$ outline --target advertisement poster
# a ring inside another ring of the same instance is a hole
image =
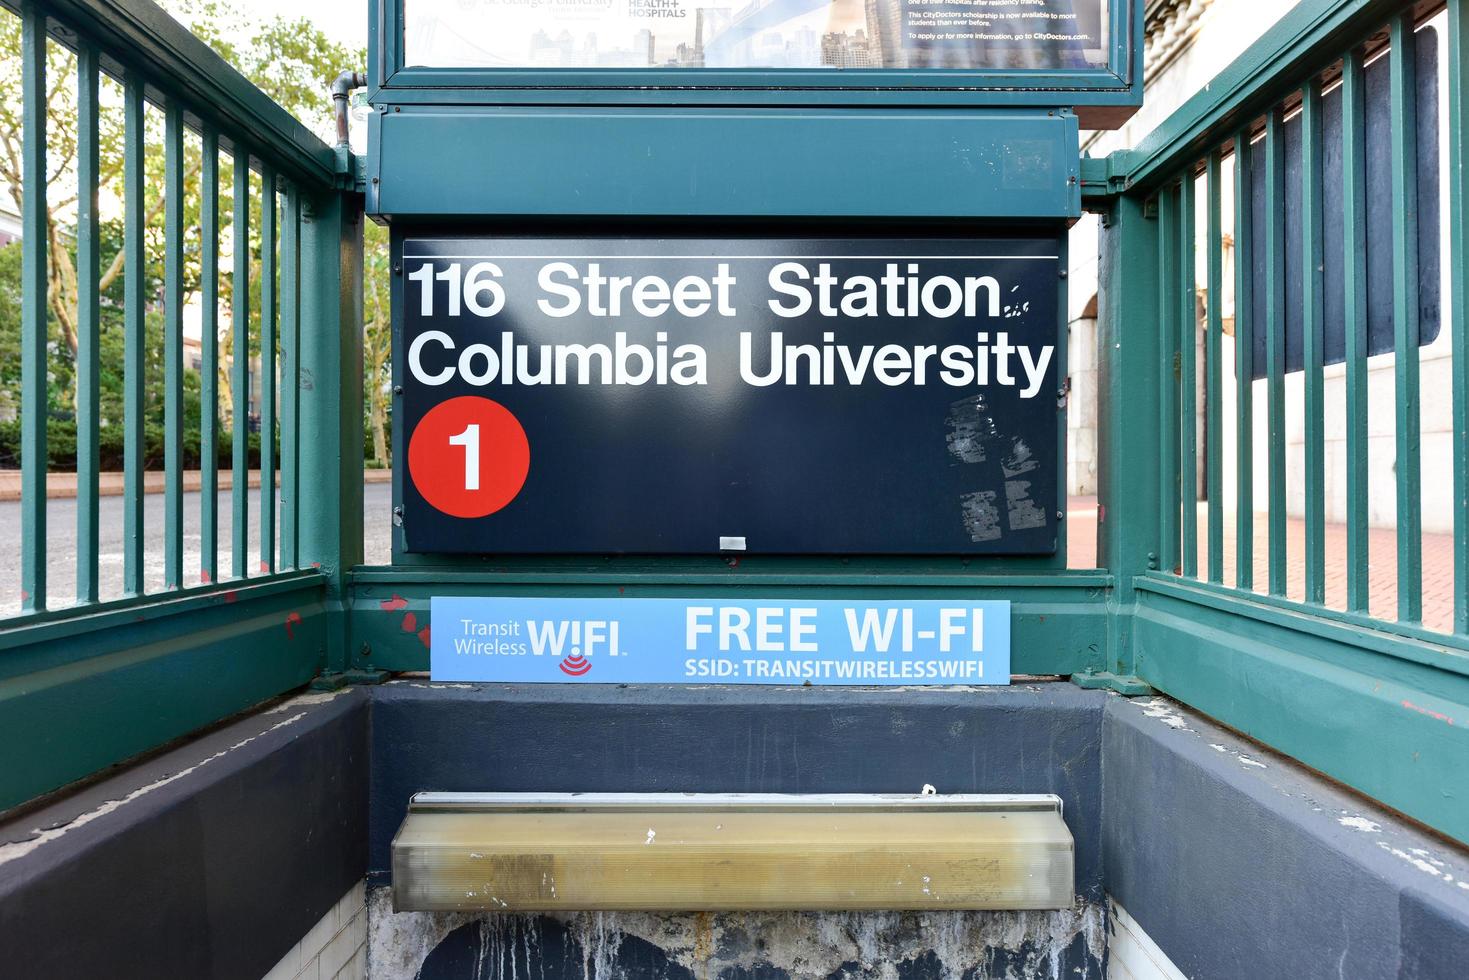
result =
[[[1061,242],[1039,236],[996,239],[555,239],[407,238],[402,244],[395,359],[399,386],[394,412],[404,459],[402,531],[408,551],[483,554],[845,554],[1049,555],[1057,549],[1059,495]]]
[[[722,4],[699,0],[408,0],[406,7],[406,61],[409,66],[499,68],[578,68],[1012,69],[1059,70],[1104,67],[1107,63],[1106,0],[760,0]]]

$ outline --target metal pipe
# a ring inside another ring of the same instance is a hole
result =
[[[348,122],[349,97],[352,90],[364,87],[369,83],[364,73],[353,71],[343,71],[332,83],[330,90],[334,108],[337,136],[337,145],[344,146],[349,145]]]

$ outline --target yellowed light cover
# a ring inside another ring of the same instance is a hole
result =
[[[584,911],[589,910],[693,911],[786,910],[1052,909],[1073,905],[1074,844],[1055,796],[867,796],[519,794],[418,794],[391,847],[396,910]]]

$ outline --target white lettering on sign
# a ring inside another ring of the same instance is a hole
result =
[[[1056,351],[1053,345],[1020,343],[1008,329],[977,329],[963,342],[943,344],[851,343],[833,330],[791,341],[780,331],[740,331],[737,379],[748,386],[859,386],[872,381],[883,386],[1014,387],[1025,400],[1039,396]],[[408,374],[422,385],[441,386],[456,378],[470,385],[710,385],[709,352],[699,343],[670,344],[667,332],[657,332],[652,343],[633,341],[625,331],[614,331],[605,343],[521,344],[511,329],[462,344],[443,329],[431,329],[414,336],[408,348]],[[1009,294],[997,276],[929,274],[921,262],[886,262],[878,275],[836,275],[829,261],[787,260],[769,268],[765,306],[748,314],[790,320],[814,315],[843,322],[917,317],[999,323],[1026,315],[1029,302],[1005,300]],[[677,276],[608,274],[601,261],[543,263],[536,276],[536,308],[547,317],[564,318],[579,314],[599,318],[732,318],[740,315],[733,300],[736,278],[729,263],[719,262],[712,273]],[[420,315],[492,320],[505,309],[507,298],[501,266],[487,261],[471,263],[425,261],[406,278],[417,287]]]

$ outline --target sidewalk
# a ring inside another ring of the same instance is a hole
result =
[[[1422,580],[1423,626],[1436,631],[1451,631],[1454,599],[1453,535],[1425,532],[1422,536]],[[1368,532],[1368,585],[1371,614],[1390,621],[1397,619],[1397,546],[1395,528],[1372,527]],[[1068,533],[1068,567],[1076,569],[1096,567],[1097,502],[1095,497],[1072,497],[1068,503],[1070,525]],[[1325,527],[1325,577],[1326,605],[1334,610],[1346,608],[1346,525],[1329,522]],[[1302,518],[1292,517],[1287,520],[1286,596],[1299,601],[1304,597],[1305,561],[1305,527]],[[1263,593],[1268,589],[1268,514],[1256,513],[1252,519],[1254,592]],[[1236,515],[1224,513],[1223,583],[1231,585],[1235,582]],[[1208,573],[1208,503],[1198,503],[1198,578],[1205,579]]]
[[[74,499],[77,495],[77,477],[75,473],[49,473],[47,477],[47,498],[52,499]],[[13,502],[21,499],[21,470],[0,470],[0,502]],[[120,472],[104,472],[99,475],[99,495],[104,496],[121,496],[124,492],[124,474]],[[144,472],[145,494],[158,494],[164,491],[165,473],[159,469]],[[391,469],[368,469],[363,471],[365,483],[386,483],[391,481]],[[188,470],[183,473],[184,490],[197,492],[201,487],[201,470]],[[218,472],[218,486],[220,490],[233,489],[232,470],[222,467]],[[261,484],[260,470],[250,470],[248,480],[249,488],[258,488]]]

